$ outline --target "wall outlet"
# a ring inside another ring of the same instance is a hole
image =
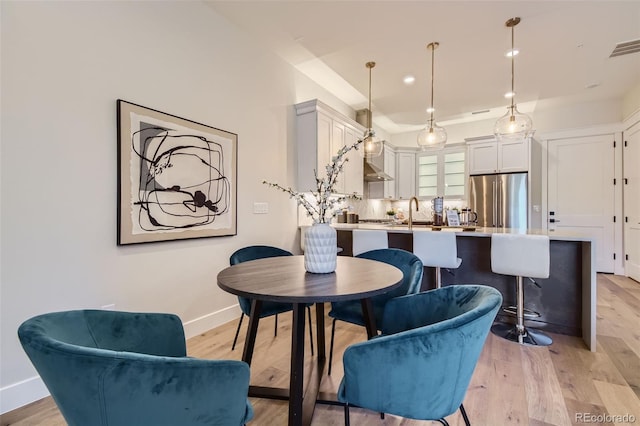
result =
[[[267,214],[269,210],[269,206],[268,203],[264,202],[254,202],[253,209],[253,213],[256,214]]]
[[[102,310],[115,310],[115,304],[107,304],[107,305],[100,306]]]

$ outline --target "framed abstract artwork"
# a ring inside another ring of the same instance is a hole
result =
[[[236,193],[237,181],[237,135],[223,130],[121,100],[117,100],[118,153],[118,187],[117,244],[122,245],[173,240],[237,235]]]

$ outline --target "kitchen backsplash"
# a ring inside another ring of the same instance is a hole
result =
[[[401,208],[405,218],[408,218],[409,200],[399,200],[393,201],[376,199],[370,200],[352,200],[346,203],[344,207],[358,215],[360,219],[388,219],[386,212],[392,208],[397,211]],[[431,200],[419,200],[419,211],[413,211],[413,219],[419,221],[428,221],[432,220],[433,211],[431,204]],[[304,208],[298,207],[298,226],[312,225],[312,220],[308,217]],[[459,200],[445,200],[444,205],[445,209],[455,208],[460,209],[466,206],[466,202]]]

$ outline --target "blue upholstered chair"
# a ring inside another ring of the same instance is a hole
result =
[[[386,304],[383,319],[382,336],[349,346],[344,353],[344,375],[338,393],[338,399],[345,404],[345,424],[349,424],[349,405],[413,419],[438,421],[447,426],[445,418],[460,409],[466,425],[470,424],[462,403],[477,362],[492,324],[502,302],[502,295],[494,288],[476,285],[453,285],[438,289],[393,299]]]
[[[249,366],[244,362],[232,360],[206,360],[187,357],[184,331],[180,320],[176,315],[153,313],[136,313],[95,310],[78,310],[44,314],[25,321],[18,329],[18,335],[23,347],[51,394],[68,424],[74,426],[108,425],[112,426],[129,425],[148,426],[243,425],[253,417],[253,410],[247,398],[250,378]]]
[[[376,324],[379,330],[383,320],[382,316],[386,302],[395,297],[419,292],[423,273],[423,265],[419,258],[412,253],[401,249],[388,248],[368,251],[360,254],[356,257],[380,261],[395,266],[403,272],[403,282],[399,287],[387,293],[373,297],[372,302]],[[331,309],[328,315],[333,318],[330,347],[328,375],[331,374],[336,319],[365,327],[365,323],[360,300],[353,301],[335,302],[331,303]]]
[[[234,252],[230,257],[230,264],[235,265],[243,262],[265,258],[284,256],[292,256],[291,252],[276,247],[261,245],[255,245],[242,248]],[[277,315],[284,312],[292,311],[293,307],[292,303],[284,303],[267,301],[263,301],[260,318],[275,316],[275,323],[274,336],[277,336]],[[234,350],[237,341],[244,316],[250,317],[252,299],[243,297],[238,297],[239,305],[242,312],[235,335],[231,350]],[[313,355],[313,337],[312,333],[310,303],[307,308],[311,346],[311,352]]]

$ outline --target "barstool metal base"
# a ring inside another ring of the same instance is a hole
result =
[[[539,314],[541,313],[525,308],[523,310],[523,316],[526,318],[538,318],[542,315]],[[514,316],[517,316],[517,306],[508,306],[510,307],[505,307],[502,309],[504,313],[505,312]]]
[[[519,333],[517,325],[513,324],[499,323],[495,323],[491,328],[492,333],[498,336],[511,341],[526,345],[535,346],[548,346],[552,344],[552,338],[543,332],[542,331],[530,328],[524,328],[523,333]]]

